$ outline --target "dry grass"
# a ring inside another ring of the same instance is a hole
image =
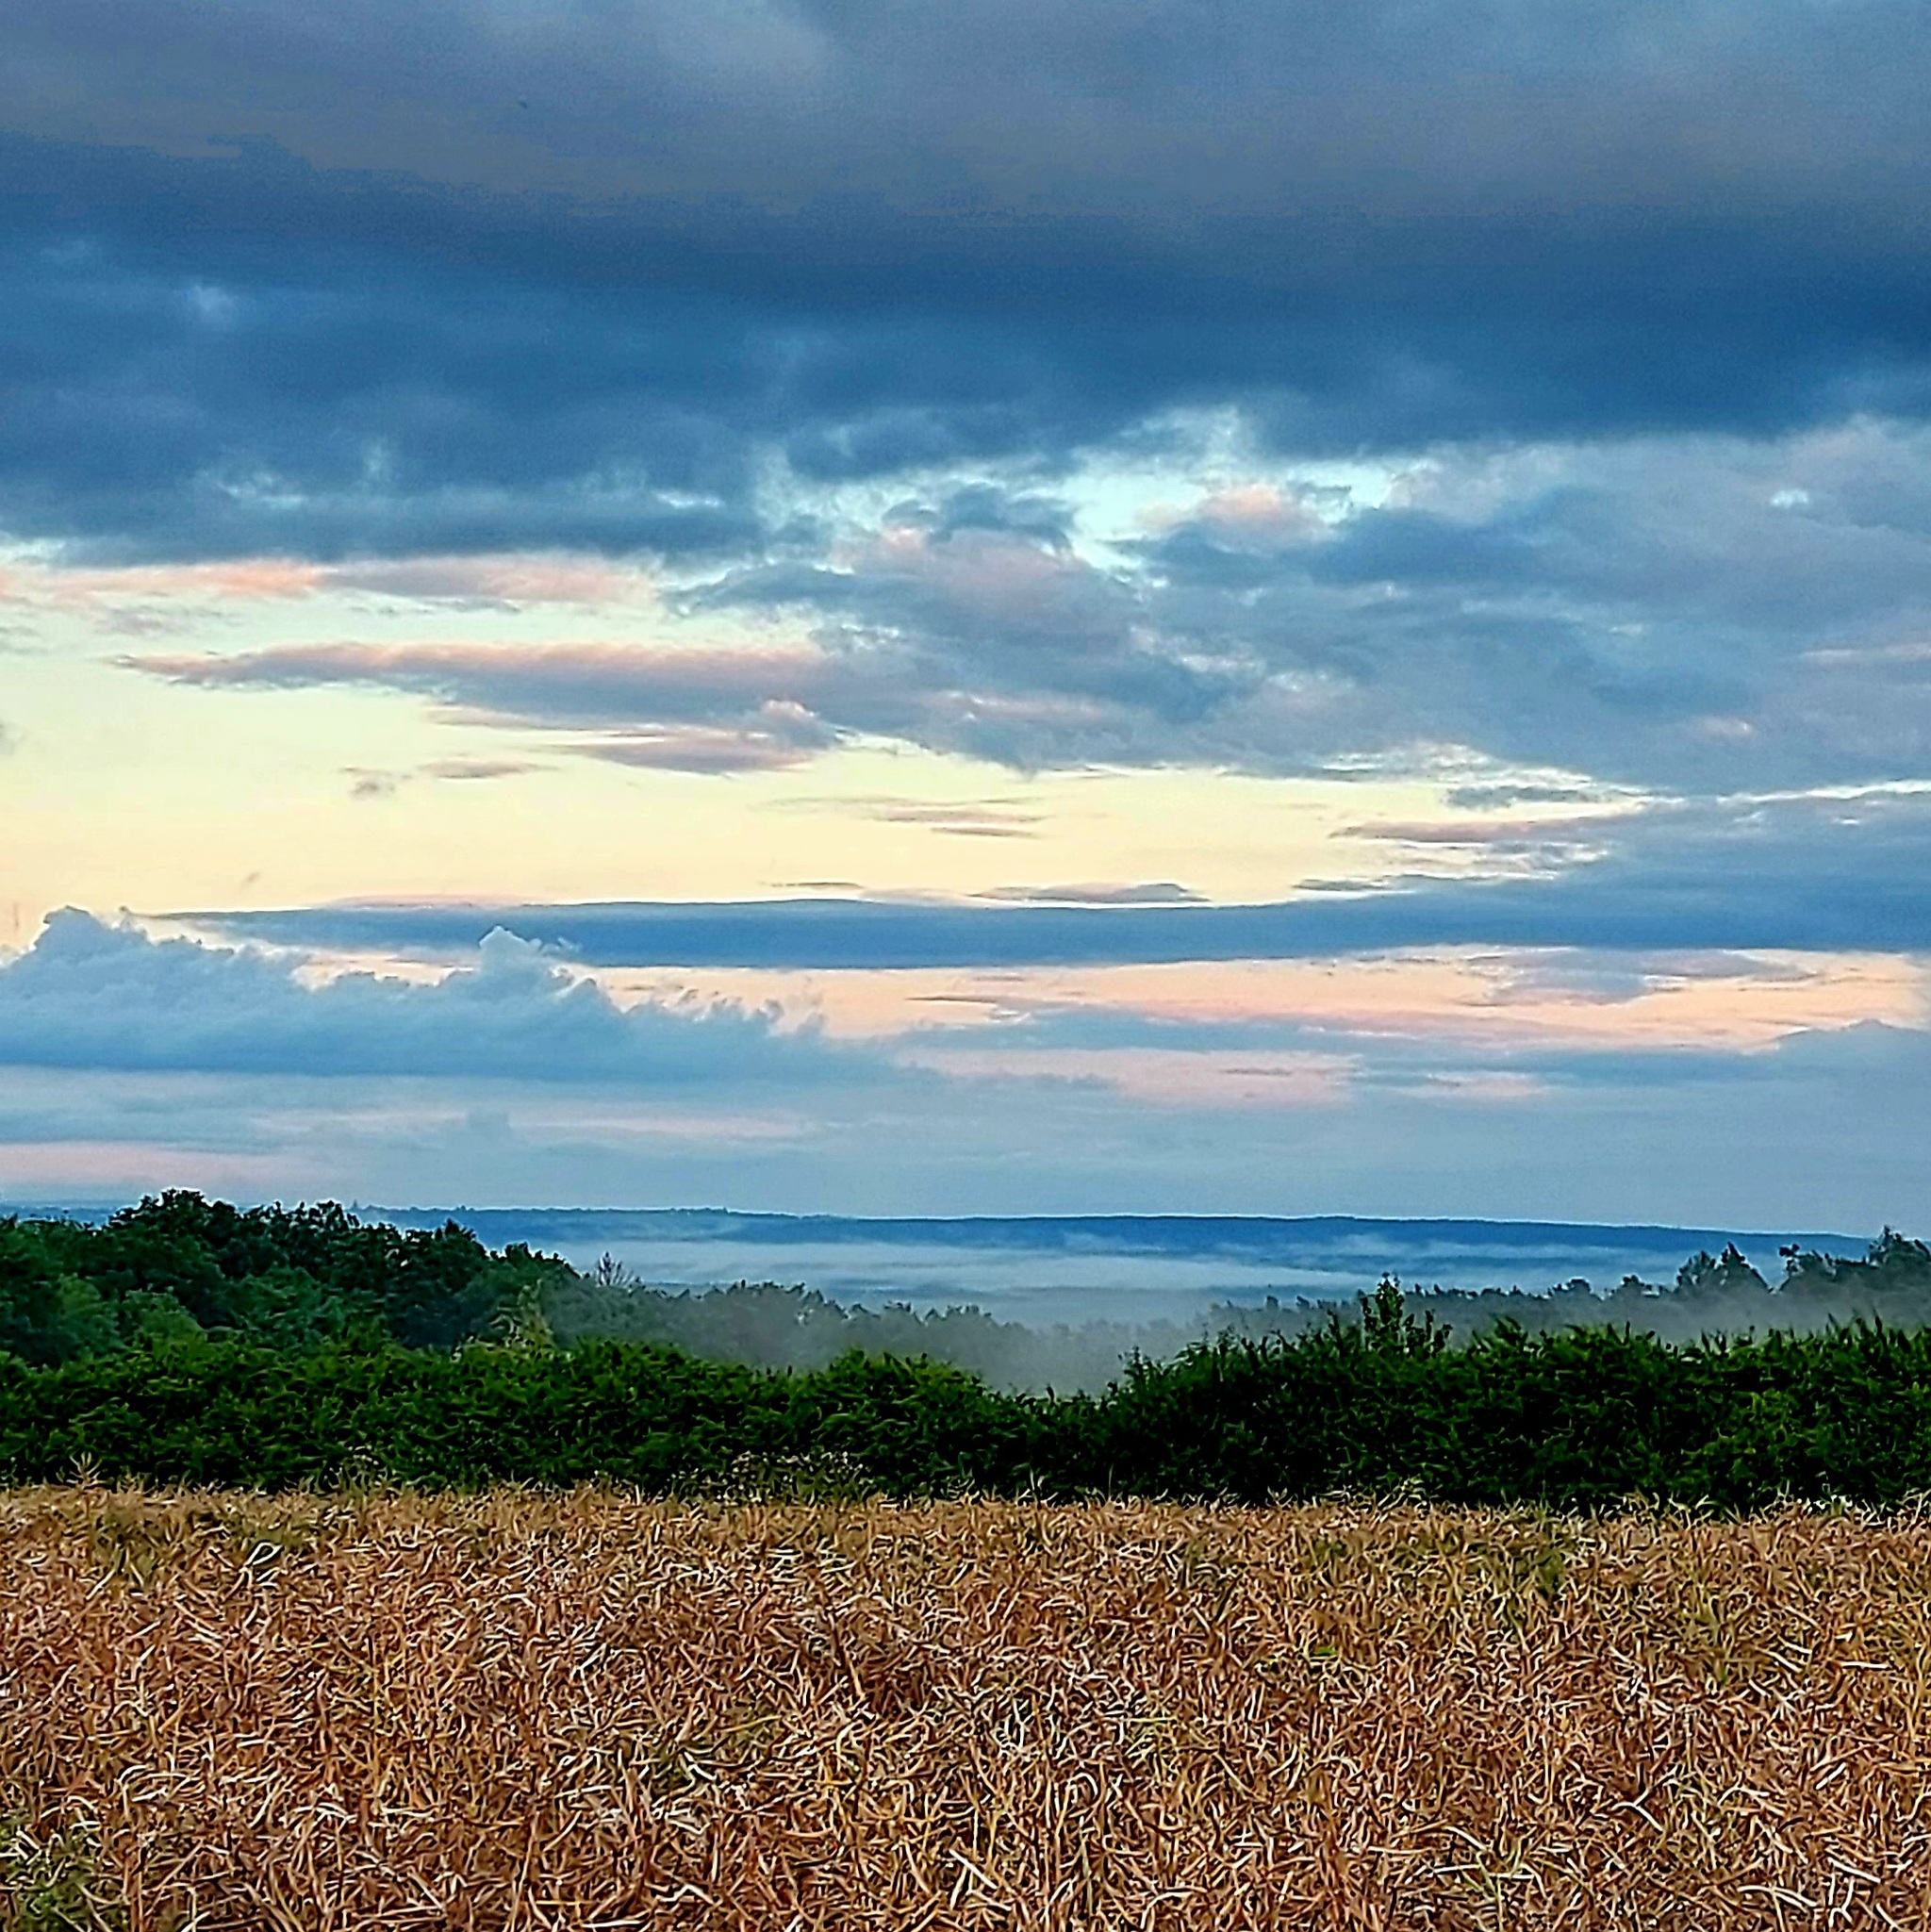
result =
[[[1733,1525],[1317,1507],[1265,1512],[1146,1507],[669,1507],[600,1495],[265,1499],[60,1491],[0,1496],[0,1790],[15,1809],[8,1871],[24,1924],[174,1926],[1213,1927],[1792,1927],[1930,1924],[1931,1522],[1791,1513]]]

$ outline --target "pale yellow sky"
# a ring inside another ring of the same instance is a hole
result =
[[[74,903],[101,915],[301,905],[345,899],[716,900],[812,893],[979,897],[1164,883],[1223,903],[1277,900],[1312,883],[1543,864],[1491,834],[1536,830],[1576,854],[1642,799],[1437,751],[1396,768],[1299,779],[1164,768],[1028,774],[903,744],[851,741],[786,768],[719,775],[629,767],[581,754],[586,734],[461,714],[427,696],[339,684],[296,689],[204,688],[146,674],[138,660],[343,642],[505,648],[611,641],[731,652],[795,643],[772,623],[683,618],[644,572],[590,560],[511,555],[329,570],[288,564],[78,571],[16,557],[0,580],[7,755],[0,757],[0,819],[7,827],[0,945],[18,950],[53,907]],[[1469,949],[1341,961],[1263,961],[1002,971],[603,971],[596,977],[622,1003],[720,1000],[877,1047],[956,1079],[1095,1082],[1136,1104],[1276,1109],[1334,1106],[1348,1096],[1359,1042],[1423,1043],[1491,1062],[1523,1050],[1762,1051],[1796,1034],[1872,1021],[1923,1028],[1931,1013],[1923,964],[1873,953],[1642,961],[1607,981],[1560,955]],[[1297,1030],[1303,1044],[1079,1043],[1065,1024]],[[1458,809],[1454,786],[1505,777],[1542,781],[1551,801]],[[1540,1097],[1535,1077],[1478,1064],[1455,1095],[1504,1105]],[[632,1110],[603,1138],[712,1132],[695,1115]],[[15,1182],[124,1158],[112,1146],[93,1156],[35,1153]],[[800,1131],[773,1115],[717,1127],[725,1138]],[[1275,514],[1259,496],[1229,514]],[[397,971],[395,960],[336,962]]]
[[[1312,879],[1375,879],[1398,868],[1465,868],[1466,851],[1397,850],[1352,829],[1445,820],[1445,784],[1479,771],[1337,778],[1267,778],[1195,770],[1078,771],[1035,776],[902,744],[851,742],[788,769],[712,774],[630,768],[580,754],[585,734],[482,721],[412,694],[363,688],[206,689],[166,683],[129,665],[145,654],[236,652],[354,640],[512,645],[618,638],[725,649],[768,645],[771,627],[684,619],[668,611],[642,572],[539,555],[330,571],[291,564],[67,572],[18,558],[0,578],[1,714],[12,750],[0,759],[0,812],[8,828],[0,943],[21,946],[49,909],[69,902],[98,912],[256,907],[387,897],[534,900],[755,898],[809,889],[974,895],[1014,888],[1172,883],[1216,901],[1275,900]]]

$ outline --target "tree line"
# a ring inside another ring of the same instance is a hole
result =
[[[1791,1253],[1774,1289],[1736,1250],[1691,1259],[1674,1286],[1626,1288],[1630,1304],[1670,1299],[1690,1310],[1792,1310],[1790,1329],[1758,1319],[1751,1335],[1680,1342],[1612,1318],[1626,1291],[1532,1327],[1478,1296],[1410,1296],[1389,1280],[1350,1313],[1297,1311],[1296,1330],[1193,1339],[1165,1358],[1134,1352],[1097,1394],[1005,1389],[919,1346],[866,1352],[854,1336],[985,1333],[903,1311],[904,1330],[847,1326],[856,1314],[786,1290],[654,1296],[612,1266],[582,1274],[519,1246],[492,1253],[458,1226],[406,1232],[328,1207],[241,1209],[173,1193],[91,1226],[59,1219],[0,1223],[0,1482],[102,1478],[267,1487],[380,1480],[436,1486],[603,1481],[661,1493],[1145,1494],[1263,1500],[1345,1491],[1594,1509],[1636,1495],[1746,1510],[1790,1495],[1883,1504],[1931,1492],[1931,1329],[1921,1316],[1931,1250],[1889,1233],[1857,1261]],[[701,1325],[703,1309],[730,1313],[742,1350],[774,1309],[849,1345],[813,1365],[714,1360],[723,1330]],[[1849,1320],[1805,1329],[1819,1305],[1850,1308]],[[1478,1317],[1458,1335],[1442,1307]]]
[[[355,1337],[441,1351],[539,1329],[566,1347],[597,1338],[662,1345],[710,1360],[808,1372],[851,1352],[944,1361],[1007,1390],[1104,1390],[1135,1356],[1165,1360],[1220,1335],[1253,1341],[1317,1333],[1336,1317],[1333,1303],[1295,1300],[1213,1306],[1196,1324],[1093,1322],[1036,1329],[971,1308],[847,1307],[802,1286],[746,1282],[693,1292],[651,1288],[612,1260],[584,1272],[517,1244],[493,1252],[460,1224],[414,1231],[359,1218],[337,1204],[241,1209],[182,1190],[149,1198],[95,1225],[67,1218],[0,1219],[0,1352],[42,1367],[202,1340],[239,1340],[278,1350],[307,1351]],[[1449,1331],[1453,1346],[1507,1324],[1532,1333],[1607,1326],[1684,1342],[1720,1333],[1818,1332],[1859,1319],[1906,1329],[1931,1324],[1931,1247],[1888,1230],[1862,1257],[1846,1259],[1793,1248],[1771,1283],[1734,1247],[1691,1256],[1669,1284],[1628,1277],[1606,1296],[1578,1280],[1546,1292],[1401,1290],[1406,1312]]]

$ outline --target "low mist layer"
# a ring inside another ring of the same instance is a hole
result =
[[[1100,1390],[1135,1356],[1164,1361],[1206,1339],[1295,1337],[1331,1323],[1358,1324],[1365,1304],[1272,1296],[1259,1304],[1216,1302],[1198,1320],[1027,1325],[970,1306],[848,1305],[807,1287],[754,1283],[677,1292],[647,1285],[611,1257],[585,1269],[516,1242],[494,1250],[458,1223],[412,1230],[357,1217],[336,1204],[245,1209],[173,1192],[93,1223],[58,1217],[0,1221],[0,1349],[39,1367],[221,1335],[299,1352],[355,1336],[445,1352],[480,1341],[538,1336],[567,1347],[596,1338],[669,1346],[706,1359],[799,1370],[819,1368],[849,1352],[926,1358],[964,1368],[997,1388]],[[1448,1330],[1451,1346],[1509,1322],[1532,1332],[1609,1325],[1672,1341],[1774,1331],[1807,1333],[1858,1320],[1912,1329],[1931,1323],[1931,1247],[1889,1230],[1861,1256],[1845,1257],[1791,1244],[1773,1280],[1733,1246],[1692,1255],[1668,1281],[1628,1276],[1607,1294],[1577,1278],[1545,1292],[1401,1289],[1409,1316]]]

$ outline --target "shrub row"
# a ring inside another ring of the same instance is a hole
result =
[[[1365,1320],[1283,1342],[1221,1341],[1164,1362],[1136,1362],[1103,1396],[1001,1395],[954,1367],[858,1354],[801,1375],[705,1362],[645,1345],[589,1342],[572,1349],[481,1346],[447,1355],[355,1340],[303,1353],[198,1340],[40,1368],[0,1357],[0,1478],[18,1484],[93,1470],[106,1478],[272,1488],[339,1483],[359,1472],[428,1487],[606,1481],[659,1492],[726,1488],[761,1470],[831,1470],[854,1487],[901,1496],[966,1490],[1065,1497],[1100,1494],[1239,1499],[1403,1490],[1448,1502],[1601,1508],[1636,1494],[1742,1510],[1790,1495],[1884,1504],[1931,1489],[1931,1333],[1861,1326],[1817,1335],[1675,1346],[1642,1334],[1593,1329],[1537,1335],[1506,1327],[1452,1351],[1389,1296]]]

